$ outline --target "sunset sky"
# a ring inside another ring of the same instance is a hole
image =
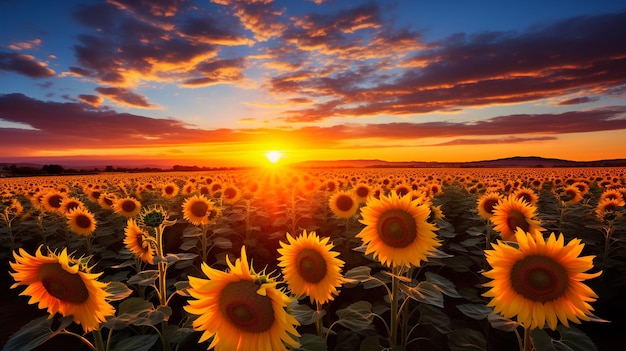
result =
[[[583,161],[626,157],[626,3],[622,0],[463,1],[219,0],[96,0],[44,1],[1,0],[0,9],[0,162],[27,162],[68,164],[254,166],[267,162],[263,155],[271,150],[282,151],[284,164],[308,160],[381,159],[391,161],[474,161],[516,156],[541,156]]]

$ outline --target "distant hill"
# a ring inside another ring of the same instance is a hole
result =
[[[488,160],[464,162],[421,162],[417,161],[395,162],[373,159],[375,160],[347,160],[325,161],[307,161],[289,164],[291,167],[302,168],[411,168],[505,168],[509,167],[530,168],[574,167],[626,167],[626,159],[618,159],[587,161],[575,161],[552,158],[546,158],[535,156],[517,156],[492,160]]]

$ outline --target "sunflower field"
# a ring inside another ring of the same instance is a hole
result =
[[[626,282],[626,168],[482,169],[283,169],[227,170],[201,172],[113,173],[75,176],[8,178],[0,180],[1,318],[0,344],[5,351],[65,349],[102,351],[194,350],[241,351],[404,350],[616,350],[624,326]]]

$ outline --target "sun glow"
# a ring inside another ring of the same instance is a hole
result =
[[[272,163],[275,164],[282,158],[283,158],[283,154],[281,152],[274,150],[267,152],[265,155],[268,160]]]

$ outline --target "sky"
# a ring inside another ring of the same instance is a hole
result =
[[[272,149],[283,153],[283,163],[317,160],[378,159],[390,161],[429,161],[452,162],[486,160],[516,156],[539,156],[581,161],[626,158],[626,4],[623,0],[477,1],[239,0],[83,0],[47,1],[0,0],[0,162],[37,162],[67,164],[253,166],[267,162],[264,155]]]

